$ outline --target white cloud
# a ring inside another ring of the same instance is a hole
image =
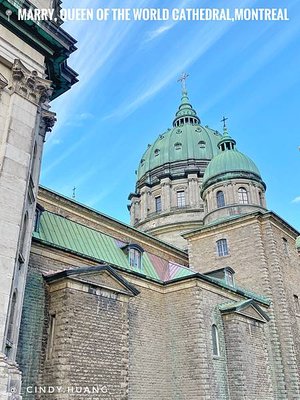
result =
[[[220,23],[212,32],[210,25],[204,25],[200,28],[195,36],[184,46],[182,46],[182,51],[178,53],[176,57],[171,57],[172,61],[170,62],[161,70],[159,75],[155,73],[153,80],[149,79],[147,87],[138,87],[138,94],[133,95],[132,99],[128,99],[118,107],[110,114],[104,117],[103,120],[109,119],[114,117],[125,118],[136,110],[154,96],[167,85],[172,81],[175,81],[178,76],[199,58],[205,54],[230,28],[232,25],[224,23],[225,24]],[[151,74],[150,68],[147,75]],[[144,81],[141,85],[144,86]]]
[[[159,37],[159,36],[173,28],[173,27],[175,24],[175,23],[173,24],[168,24],[162,25],[158,28],[154,30],[148,32],[146,37],[145,42],[149,42]]]
[[[300,196],[298,196],[296,197],[292,200],[292,203],[300,203]]]

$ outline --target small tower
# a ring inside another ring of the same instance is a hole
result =
[[[218,144],[219,154],[212,159],[204,173],[201,195],[205,203],[206,209],[206,214],[204,220],[205,224],[224,218],[236,215],[240,215],[254,211],[261,210],[266,208],[265,195],[266,186],[261,177],[259,170],[251,159],[236,149],[236,142],[228,133],[224,117],[224,132],[222,137]]]

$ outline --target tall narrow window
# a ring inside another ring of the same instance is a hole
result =
[[[218,255],[221,256],[225,256],[229,254],[228,249],[227,240],[225,239],[221,239],[216,242],[217,243],[217,247]]]
[[[295,310],[297,314],[300,314],[300,308],[299,297],[297,295],[293,295],[295,307]]]
[[[217,207],[220,208],[225,206],[225,200],[223,191],[219,191],[216,193]]]
[[[182,208],[185,207],[186,203],[185,200],[185,192],[183,191],[177,191],[177,206],[178,208]]]
[[[24,216],[22,228],[22,233],[21,233],[19,249],[19,254],[23,260],[24,262],[24,254],[26,249],[26,245],[25,240],[28,223],[28,213],[27,210]]]
[[[142,252],[135,248],[130,248],[129,251],[129,262],[130,266],[135,267],[133,268],[141,269],[141,260]]]
[[[240,187],[238,190],[238,199],[240,204],[247,204],[249,203],[247,190],[243,187]]]
[[[53,348],[54,344],[55,332],[56,318],[55,314],[51,314],[53,315],[50,315],[49,327],[48,342],[47,355],[47,359],[50,359],[52,356]]]
[[[34,232],[39,232],[39,229],[41,217],[44,210],[44,209],[41,205],[37,203],[35,211],[34,224]]]
[[[286,238],[283,237],[282,239],[284,252],[286,256],[287,255],[288,257],[289,253],[288,246],[288,242]]]
[[[157,212],[161,212],[162,208],[161,196],[157,196],[156,198],[155,196],[155,211]]]
[[[13,294],[13,296],[11,302],[10,314],[9,318],[7,334],[7,340],[12,343],[13,341],[13,333],[14,329],[13,329],[15,321],[15,314],[17,295],[17,291],[15,290]]]
[[[226,283],[231,286],[234,286],[234,279],[233,274],[232,272],[227,270],[225,275]]]
[[[213,355],[215,356],[219,356],[220,355],[219,342],[219,338],[217,326],[215,324],[213,325],[212,326],[212,342],[213,348],[212,346],[213,351]]]
[[[259,191],[258,196],[259,194],[259,202],[260,206],[264,207],[263,206],[263,199],[262,192]]]

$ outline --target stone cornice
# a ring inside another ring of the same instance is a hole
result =
[[[26,0],[0,0],[0,23],[22,40],[40,53],[45,56],[45,61],[48,77],[53,83],[52,99],[57,97],[69,89],[73,84],[77,82],[77,73],[67,66],[66,61],[70,54],[76,50],[75,44],[76,40],[59,27],[60,22],[56,23],[49,21],[38,21],[24,20],[22,21],[18,19],[18,9],[23,8],[32,8],[32,4]],[[12,12],[8,19],[6,12],[8,9]],[[54,5],[57,9],[57,0]]]

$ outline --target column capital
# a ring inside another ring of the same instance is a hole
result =
[[[53,89],[51,87],[52,82],[51,81],[38,76],[38,74],[36,70],[31,71],[27,69],[24,65],[19,59],[15,59],[14,63],[12,67],[12,80],[10,88],[11,91],[16,93],[37,105],[40,104],[48,104],[50,100]]]

